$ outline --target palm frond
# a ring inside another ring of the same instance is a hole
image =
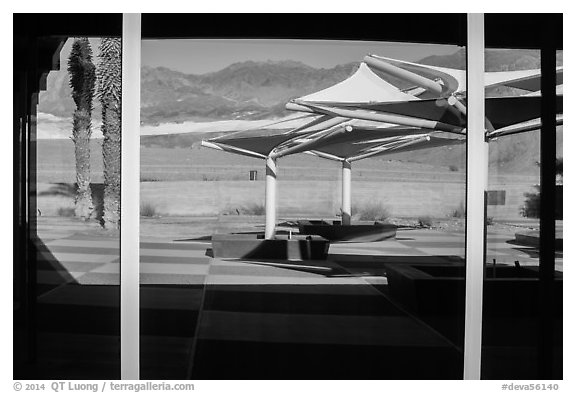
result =
[[[95,67],[92,61],[92,50],[89,42],[87,38],[76,38],[73,43],[71,52],[68,59],[68,70],[70,77],[70,86],[72,89],[72,96],[77,108],[91,112],[93,108],[92,105],[96,78]]]

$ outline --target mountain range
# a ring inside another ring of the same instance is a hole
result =
[[[141,122],[146,125],[154,125],[165,123],[191,121],[254,120],[287,116],[284,106],[289,99],[311,93],[325,88],[344,80],[354,72],[358,65],[352,63],[341,65],[328,69],[317,69],[296,61],[264,62],[247,61],[233,64],[219,71],[201,75],[187,74],[162,67],[141,67]],[[47,91],[40,93],[39,111],[59,117],[71,117],[74,109],[66,70],[50,73],[48,78]],[[99,102],[94,100],[94,118],[99,121],[100,111]]]
[[[333,85],[345,79],[355,72],[360,63],[348,63],[329,68],[318,69],[296,61],[271,61],[263,62],[248,61],[232,64],[221,70],[201,75],[187,74],[162,67],[141,67],[141,120],[143,125],[156,125],[164,123],[179,123],[187,121],[202,122],[224,120],[254,120],[278,118],[290,114],[284,108],[285,103],[291,99],[315,92]],[[67,71],[63,70],[50,73],[46,90],[40,94],[38,111],[61,118],[71,118],[74,109]],[[529,50],[486,50],[486,71],[495,71],[539,68],[539,51]],[[463,69],[465,65],[465,50],[461,49],[450,55],[432,56],[421,59],[418,63]],[[100,105],[95,99],[93,116],[96,121],[100,120]],[[400,82],[383,75],[379,75],[385,79],[396,83]],[[559,53],[559,63],[562,63],[562,53]]]

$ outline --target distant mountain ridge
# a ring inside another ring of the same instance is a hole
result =
[[[487,49],[485,53],[485,69],[489,72],[523,70],[540,68],[540,54],[539,50],[527,50]],[[465,49],[462,49],[450,55],[434,56],[429,56],[422,59],[417,63],[428,65],[452,68],[464,70],[466,67],[466,53]],[[563,65],[563,52],[558,50],[557,57],[557,66]]]
[[[288,100],[318,91],[342,81],[351,75],[358,67],[359,63],[348,63],[329,68],[315,68],[297,61],[288,60],[259,62],[253,61],[234,63],[219,71],[200,75],[188,74],[162,67],[141,67],[141,119],[143,124],[151,125],[189,121],[243,120],[270,119],[287,115],[284,105]],[[63,118],[71,118],[74,109],[67,73],[64,68],[59,72],[51,72],[48,78],[48,89],[40,94],[39,111]],[[496,71],[538,68],[540,63],[539,52],[531,50],[486,50],[486,67],[488,71]],[[446,67],[463,69],[465,64],[465,50],[461,49],[453,54],[423,58],[419,63]],[[99,103],[95,100],[94,117],[97,122],[100,118]],[[562,52],[559,56],[560,65],[562,60]]]
[[[328,69],[317,69],[297,61],[263,62],[248,61],[233,64],[219,71],[201,75],[187,74],[162,67],[141,67],[141,117],[143,124],[157,124],[169,122],[230,120],[246,119],[251,120],[280,117],[287,115],[284,106],[288,100],[329,87],[349,77],[359,65],[352,63],[341,65]],[[59,71],[50,73],[48,80],[48,89],[40,95],[39,111],[61,117],[71,117],[74,109],[66,71]],[[94,111],[94,118],[99,120],[99,104],[96,99]]]

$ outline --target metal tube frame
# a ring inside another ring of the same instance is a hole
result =
[[[266,157],[265,155],[255,152],[236,147],[217,143],[208,141],[201,141],[201,146],[210,148],[231,153],[245,155],[254,158],[265,159]]]
[[[292,154],[294,154],[312,149],[328,139],[346,132],[351,132],[353,129],[352,125],[340,124],[329,129],[321,131],[313,135],[306,136],[306,139],[313,138],[286,148],[283,143],[277,147],[270,153],[270,157],[277,158]],[[288,141],[292,143],[295,139]]]
[[[417,118],[380,112],[376,113],[363,110],[354,110],[321,106],[305,103],[298,106],[304,106],[317,113],[330,114],[334,116],[346,117],[352,119],[368,120],[385,123],[430,129],[435,130],[459,134],[463,134],[463,128],[458,126],[451,125],[437,121]]]
[[[429,141],[431,136],[427,135],[408,138],[404,138],[387,143],[374,148],[371,150],[361,154],[348,158],[348,161],[352,162],[364,159],[382,154],[393,150],[428,141]]]
[[[376,58],[371,55],[366,55],[363,60],[368,66],[408,82],[436,94],[440,95],[444,92],[443,86],[439,83],[417,74],[400,68],[380,59]]]

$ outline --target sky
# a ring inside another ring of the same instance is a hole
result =
[[[211,40],[173,39],[175,40],[143,40],[141,54],[143,66],[157,67],[161,66],[189,74],[202,74],[217,71],[237,62],[250,61],[268,61],[295,60],[316,68],[331,68],[339,64],[361,61],[364,56],[371,53],[389,57],[411,61],[417,60],[432,55],[439,55],[450,54],[458,50],[457,46],[376,42],[356,41],[323,41],[289,40]]]
[[[169,40],[143,40],[141,50],[142,66],[163,67],[189,74],[202,74],[218,71],[234,63],[246,61],[271,61],[291,60],[298,61],[316,68],[330,68],[342,64],[361,61],[364,56],[371,53],[414,62],[430,55],[443,55],[453,53],[459,49],[458,46],[376,42],[364,41],[262,40],[231,40],[205,39],[201,40],[185,39],[173,39]],[[65,69],[73,40],[69,38],[60,53],[61,69]],[[96,63],[100,39],[90,38],[93,54],[93,59]]]

